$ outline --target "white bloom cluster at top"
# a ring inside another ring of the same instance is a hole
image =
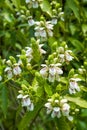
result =
[[[47,114],[50,114],[51,112],[51,117],[54,118],[55,117],[60,118],[61,116],[65,116],[66,117],[70,120],[73,120],[73,117],[69,115],[70,111],[70,106],[67,102],[67,99],[63,99],[59,100],[58,99],[52,100],[54,99],[48,99],[48,101],[45,105],[45,106],[47,109]]]
[[[50,82],[54,82],[55,80],[59,81],[60,77],[59,79],[60,76],[59,75],[63,74],[63,72],[61,68],[60,69],[61,64],[59,63],[57,64],[51,64],[47,66],[48,65],[44,64],[40,65],[43,67],[40,71],[40,75],[41,73],[42,77],[46,79],[47,77],[49,81]]]

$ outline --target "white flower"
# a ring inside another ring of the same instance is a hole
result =
[[[45,78],[49,77],[48,78],[49,82],[54,82],[55,80],[59,81],[59,75],[63,74],[63,73],[62,69],[57,66],[61,66],[61,64],[57,63],[59,64],[50,64],[49,66],[45,65],[41,65],[44,67],[40,70],[40,74]]]
[[[47,39],[47,35],[48,36],[52,37],[53,35],[53,31],[52,33],[53,29],[53,26],[51,22],[52,21],[47,21],[45,22],[41,21],[39,22],[35,22],[36,27],[35,28],[35,35],[36,37],[40,37],[46,39]]]
[[[69,121],[73,121],[73,117],[69,115],[68,117],[67,115],[67,117]]]
[[[42,49],[43,45],[44,44],[39,44],[39,50],[41,54],[46,54],[46,51]]]
[[[4,71],[7,73],[7,78],[9,79],[13,77],[12,70],[12,68],[10,67],[6,67]]]
[[[35,23],[35,22],[31,17],[28,21],[29,26],[33,26]]]
[[[50,114],[52,110],[52,107],[50,102],[47,102],[45,105],[45,106],[47,109],[47,114]]]
[[[39,6],[37,1],[35,0],[31,0],[33,1],[32,4],[33,8],[38,8],[38,6]]]
[[[55,78],[58,82],[59,80],[59,75],[63,74],[63,73],[62,69],[57,66],[60,66],[62,64],[51,64],[49,68],[49,79],[47,79],[51,82],[54,82]]]
[[[13,70],[13,74],[16,75],[20,75],[22,71],[20,67],[19,68],[19,64],[14,64]]]
[[[78,85],[77,81],[78,81],[82,80],[78,78],[71,78],[69,84],[69,93],[71,94],[75,94],[77,90],[79,93],[80,89]]]
[[[55,107],[54,106],[53,111],[51,115],[52,118],[56,117],[60,118],[61,116],[60,108],[59,107]]]
[[[27,107],[27,110],[33,111],[34,107],[34,105],[31,101],[29,97],[29,95],[26,95],[20,94],[16,97],[19,99],[22,99],[21,104],[22,102],[22,107]]]
[[[2,76],[0,74],[0,81],[2,81]]]
[[[33,51],[31,47],[25,47],[26,51],[26,56],[28,64],[33,58],[33,54],[32,56]]]
[[[70,106],[66,103],[64,103],[62,107],[62,113],[64,116],[68,116],[70,111]]]
[[[22,106],[24,107],[25,105],[25,107],[30,105],[31,103],[31,101],[28,95],[26,95],[22,97]]]
[[[71,56],[72,51],[71,50],[67,50],[66,49],[65,54],[66,61],[70,61],[74,59],[73,58],[75,57]]]
[[[52,24],[55,25],[57,24],[57,18],[53,18],[51,21]]]
[[[40,66],[44,67],[40,70],[40,74],[41,74],[43,78],[47,78],[48,73],[48,69],[47,65],[43,64]]]
[[[61,106],[62,105],[65,103],[67,103],[67,99],[61,99],[60,102]]]
[[[27,105],[27,110],[33,111],[34,109],[34,104],[32,102],[28,107]]]
[[[32,0],[27,0],[24,2],[28,3]]]

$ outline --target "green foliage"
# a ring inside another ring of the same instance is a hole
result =
[[[22,130],[60,130],[86,130],[87,128],[87,71],[87,0],[34,0],[0,0],[0,109],[0,129],[3,130],[17,130],[15,129]],[[61,103],[61,99],[67,99],[66,103]],[[73,121],[68,121],[69,116],[73,117]],[[56,117],[60,114],[57,112],[60,112],[61,117]],[[49,114],[48,116],[46,112],[46,108]],[[64,116],[66,110],[68,114]],[[75,111],[79,108],[78,112]],[[67,108],[63,106],[67,106]],[[54,118],[51,117],[54,116]]]

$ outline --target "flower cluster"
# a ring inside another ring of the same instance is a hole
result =
[[[32,111],[33,111],[34,107],[34,105],[31,101],[29,95],[27,95],[20,94],[16,97],[19,99],[21,99],[22,108],[23,107],[27,107],[27,110]]]
[[[14,76],[20,75],[22,71],[20,65],[21,64],[16,63],[12,64],[12,63],[9,59],[7,62],[8,66],[6,67],[4,71],[6,72],[7,76],[8,79],[12,78]]]
[[[75,93],[80,91],[80,89],[77,82],[82,80],[79,78],[70,78],[69,85],[69,93],[71,94],[75,94]]]
[[[54,26],[51,21],[39,21],[41,22],[37,21],[39,22],[35,22],[35,35],[37,38],[41,38],[46,40],[48,36],[51,37],[53,36],[53,26]]]
[[[51,64],[47,66],[48,65],[44,64],[40,65],[43,67],[40,71],[40,75],[41,73],[42,77],[46,79],[47,77],[49,81],[50,82],[54,82],[55,80],[59,81],[60,78],[59,78],[62,73],[63,75],[63,72],[61,68],[60,69],[61,64],[59,63],[57,64]]]
[[[54,99],[48,99],[48,101],[45,105],[45,106],[47,109],[47,114],[50,114],[51,112],[51,117],[54,118],[55,117],[60,118],[61,116],[65,116],[66,117],[70,120],[74,119],[72,118],[73,117],[69,115],[70,111],[70,106],[67,102],[67,99],[63,99],[57,100],[59,99],[52,100]]]
[[[25,56],[27,65],[29,63],[30,63],[33,58],[33,53],[34,53],[32,48],[30,47],[25,47],[24,54],[23,55]],[[38,49],[40,53],[40,55],[45,54],[46,54],[46,51],[42,49],[43,45],[44,44],[39,44],[39,40],[37,40],[37,43]],[[17,55],[18,58],[19,56],[19,60],[18,63],[21,64],[22,64],[21,55]]]
[[[60,47],[58,48],[59,54],[59,58],[60,62],[64,63],[62,62],[68,62],[72,61],[74,57],[72,55],[72,51],[70,49],[69,51],[66,45],[66,48],[62,47]]]

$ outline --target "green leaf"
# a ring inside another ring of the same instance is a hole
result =
[[[34,109],[34,111],[29,112],[31,111],[27,112],[26,113],[19,124],[18,129],[19,130],[25,130],[26,129],[28,125],[30,125],[31,122],[33,122],[31,121],[35,119],[38,113],[42,107],[44,103],[40,101],[40,102],[37,103]]]
[[[76,49],[82,51],[80,50],[84,50],[84,47],[82,43],[78,40],[74,38],[70,37],[68,38],[70,39],[68,39],[75,48],[76,46]]]
[[[75,97],[65,96],[66,99],[70,101],[83,108],[87,108],[87,101],[83,99],[82,99],[79,97]]]
[[[12,2],[17,9],[21,8],[20,7],[20,0],[12,0]]]
[[[52,16],[52,12],[50,4],[48,0],[43,0],[40,5],[41,8],[43,12],[44,12],[50,15],[51,16]]]
[[[84,90],[82,91],[87,92],[87,87],[81,86],[80,85],[81,90]]]
[[[65,120],[65,117],[61,117],[60,119],[57,119],[58,125],[57,123],[58,127],[58,130],[71,130],[71,129],[68,122]]]
[[[45,92],[50,96],[52,95],[52,90],[50,85],[46,83],[44,85]]]
[[[82,25],[82,30],[85,35],[87,32],[87,25],[85,24]]]
[[[5,85],[1,84],[0,85],[0,96],[1,104],[1,108],[3,112],[5,117],[6,117],[7,112],[8,102],[7,89]]]
[[[77,5],[75,1],[73,0],[67,0],[67,5],[73,12],[76,18],[80,21],[80,19],[79,10]]]

